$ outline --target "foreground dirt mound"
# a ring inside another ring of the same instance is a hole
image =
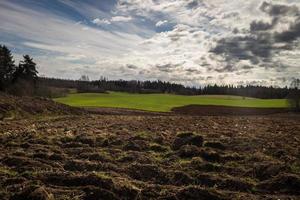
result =
[[[283,200],[300,199],[300,119],[293,116],[249,116],[237,117],[162,116],[73,115],[42,118],[33,118],[18,120],[0,121],[0,200],[21,200],[25,199],[38,200],[112,200],[116,199],[141,200],[155,199],[174,200],[218,200],[241,199],[259,200],[263,199],[274,200],[279,199]]]
[[[211,106],[193,105],[190,105],[186,106],[174,108],[173,107],[172,111],[177,114],[193,115],[204,116],[214,116],[231,115],[235,115],[239,116],[244,115],[267,115],[272,114],[285,113],[289,112],[289,109],[283,108],[254,108],[236,107],[216,106]]]
[[[84,110],[77,108],[75,108],[61,104],[55,102],[49,99],[44,98],[30,97],[17,97],[10,95],[5,94],[0,92],[0,119],[3,118],[15,118],[21,116],[40,114],[65,114],[63,115],[72,114],[83,114]]]

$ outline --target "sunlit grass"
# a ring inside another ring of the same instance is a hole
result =
[[[280,108],[287,107],[287,103],[285,99],[267,99],[244,98],[239,96],[219,95],[211,95],[189,96],[166,94],[132,94],[120,92],[111,92],[107,94],[103,93],[84,93],[70,94],[65,97],[55,99],[55,101],[69,105],[79,107],[102,107],[125,108],[153,111],[169,112],[172,108],[177,107],[194,104],[195,105],[217,105],[224,106],[245,107],[268,108]]]

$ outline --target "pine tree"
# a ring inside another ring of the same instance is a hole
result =
[[[13,57],[10,50],[5,46],[0,45],[0,91],[2,91],[11,83],[13,72],[14,74],[15,68]]]
[[[23,57],[23,61],[21,61],[18,67],[15,72],[14,77],[14,81],[15,81],[20,78],[28,81],[32,81],[35,83],[38,77],[38,72],[36,68],[36,63],[32,61],[34,60],[28,55],[24,55]]]

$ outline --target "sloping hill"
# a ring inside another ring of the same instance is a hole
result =
[[[86,112],[83,109],[71,107],[66,105],[55,102],[50,99],[34,97],[18,97],[10,95],[4,93],[0,93],[0,119],[7,118],[16,118],[24,116],[40,114],[57,115],[78,114],[82,114]]]

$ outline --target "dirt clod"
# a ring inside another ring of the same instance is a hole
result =
[[[182,199],[199,200],[224,200],[225,198],[220,194],[214,191],[210,191],[199,187],[193,186],[189,186],[179,191],[176,196],[178,199]]]
[[[300,185],[300,178],[298,175],[290,174],[282,174],[273,178],[260,183],[257,187],[262,190],[266,191],[275,192],[281,192],[287,194],[300,195],[300,189],[299,191]]]
[[[178,134],[173,143],[172,147],[174,150],[178,150],[181,146],[188,145],[192,145],[196,146],[201,147],[203,143],[203,137],[199,135],[195,135],[194,133],[187,132],[189,133],[182,133]]]
[[[48,193],[44,187],[38,187],[32,186],[27,188],[26,188],[21,192],[13,196],[12,196],[10,200],[45,200],[54,200],[54,196],[52,194]]]

